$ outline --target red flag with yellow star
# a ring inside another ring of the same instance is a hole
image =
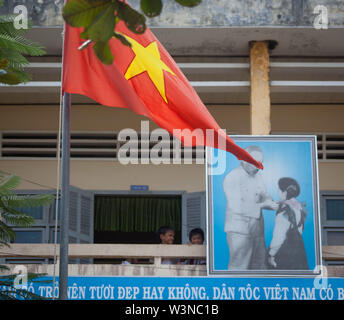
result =
[[[143,34],[139,35],[128,30],[123,23],[119,22],[116,27],[116,32],[121,33],[131,43],[131,47],[123,45],[117,38],[110,39],[110,46],[114,54],[114,62],[110,65],[105,65],[99,61],[92,49],[92,45],[82,50],[77,49],[83,44],[84,40],[80,38],[81,29],[71,27],[66,25],[65,33],[62,88],[63,92],[85,95],[105,106],[114,107],[128,108],[138,114],[148,117],[158,125],[181,140],[185,146],[203,145],[223,149],[234,154],[240,160],[244,160],[262,169],[262,164],[254,159],[250,154],[240,147],[221,129],[186,78],[168,53],[148,28]],[[214,130],[214,139],[206,139],[206,132],[208,128]],[[189,139],[188,132],[193,134],[194,139]]]

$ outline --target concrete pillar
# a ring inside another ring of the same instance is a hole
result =
[[[250,42],[250,77],[251,85],[250,108],[250,130],[252,135],[266,135],[270,134],[271,128],[271,111],[270,96],[269,73],[269,42],[267,41]]]

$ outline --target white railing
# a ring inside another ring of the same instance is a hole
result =
[[[69,259],[149,259],[151,263],[141,264],[127,264],[129,265],[107,263],[97,264],[69,264],[69,275],[74,276],[116,275],[125,276],[202,276],[206,275],[206,265],[171,264],[162,264],[162,259],[171,259],[175,258],[182,259],[206,259],[206,246],[202,245],[157,245],[135,244],[69,244]],[[53,259],[55,252],[59,253],[59,246],[55,249],[54,244],[11,244],[11,247],[0,247],[0,258],[30,259],[45,258]],[[344,246],[322,246],[322,257],[325,262],[332,261],[338,262],[344,260]],[[51,276],[54,270],[58,275],[58,262],[55,267],[51,264],[30,264],[29,272],[46,273]],[[327,266],[329,276],[344,277],[344,262],[343,265],[333,266]]]
[[[69,274],[74,276],[81,275],[85,276],[95,275],[148,276],[199,276],[206,275],[206,265],[172,264],[164,264],[162,260],[175,258],[182,259],[205,259],[206,253],[206,247],[201,245],[157,245],[135,244],[69,244],[69,259],[143,259],[148,261],[147,263],[121,264],[106,263],[98,264],[69,264]],[[40,259],[44,258],[53,259],[55,252],[59,253],[59,246],[55,249],[54,244],[13,244],[9,247],[0,247],[0,258],[11,258],[13,264],[17,258],[19,264],[23,264],[21,261],[29,259]],[[55,270],[57,276],[59,262],[55,266],[51,264],[29,264],[29,272],[44,273],[52,275]]]
[[[69,244],[69,259],[83,259],[87,258],[100,259],[127,258],[149,258],[154,259],[154,263],[157,265],[162,258],[168,259],[175,258],[204,258],[206,255],[205,246],[199,245],[183,245],[133,244]],[[54,244],[11,244],[10,247],[0,247],[0,258],[11,257],[51,258],[54,258]],[[58,252],[59,245],[57,245]]]

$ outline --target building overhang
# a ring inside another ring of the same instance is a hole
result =
[[[249,41],[255,41],[274,40],[279,43],[271,53],[272,56],[313,57],[338,57],[343,56],[344,50],[344,41],[342,41],[344,32],[344,27],[334,27],[318,30],[312,27],[198,27],[176,28],[152,27],[151,29],[160,41],[170,53],[175,56],[248,56],[249,52]],[[40,43],[45,46],[48,55],[61,55],[62,49],[62,27],[35,27],[28,32],[29,38]]]

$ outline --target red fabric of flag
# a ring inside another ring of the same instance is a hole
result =
[[[124,23],[120,22],[116,27],[116,31],[121,33],[131,43],[131,47],[123,45],[117,38],[110,39],[110,46],[115,58],[111,65],[105,65],[99,61],[94,52],[91,45],[81,51],[77,49],[86,41],[80,38],[81,29],[71,27],[66,24],[65,31],[62,88],[63,92],[85,95],[105,106],[114,107],[128,108],[138,114],[148,117],[160,127],[182,140],[185,146],[203,145],[223,149],[233,154],[240,160],[246,161],[261,169],[263,168],[262,164],[254,159],[250,154],[240,147],[221,129],[186,78],[168,53],[148,28],[143,35],[134,34],[125,27]],[[193,139],[189,139],[185,130],[182,136],[177,135],[175,129],[188,129],[197,136]],[[206,129],[214,129],[214,139],[206,139]]]

